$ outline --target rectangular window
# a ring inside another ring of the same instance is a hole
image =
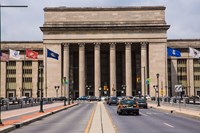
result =
[[[187,60],[185,59],[178,59],[177,62],[177,71],[178,75],[177,73],[178,84],[183,85],[185,87],[187,87]]]

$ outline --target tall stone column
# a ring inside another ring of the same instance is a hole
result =
[[[22,81],[23,77],[22,79],[22,61],[17,61],[16,64],[16,71],[17,69],[16,74],[16,94],[18,98],[22,96],[23,95],[22,92],[22,83],[23,85]]]
[[[126,43],[125,46],[125,62],[126,60],[125,64],[126,70],[125,68],[126,76],[126,95],[128,96],[132,96],[132,75],[131,60],[131,43]]]
[[[116,43],[110,43],[110,95],[116,96]]]
[[[95,80],[95,96],[98,97],[100,96],[99,87],[101,87],[101,76],[100,71],[101,73],[100,68],[100,43],[95,43],[95,52],[94,50],[95,54],[94,56],[95,56],[94,62],[95,70],[95,74],[94,72],[95,76],[94,74]]]
[[[194,73],[194,68],[193,63],[194,65],[193,58],[189,58],[187,61],[187,66],[188,64],[187,71],[187,76],[188,74],[187,79],[188,77],[187,81],[188,83],[186,84],[188,84],[187,88],[188,90],[188,94],[186,95],[192,96],[193,95],[194,97],[194,75],[193,77]]]
[[[32,73],[35,73],[33,74],[32,83],[32,97],[36,98],[37,97],[38,85],[38,68],[39,70],[38,65],[38,61],[34,61],[32,62],[32,66],[33,70],[32,68]],[[47,96],[45,95],[44,95],[45,97]],[[45,92],[46,94],[46,89]]]
[[[141,84],[142,90],[141,94],[144,95],[148,94],[147,93],[147,87],[145,82],[147,81],[145,81],[147,78],[147,46],[148,42],[141,42],[141,69],[140,67],[141,71]]]
[[[64,89],[63,93],[64,91],[64,96],[67,96],[68,98],[69,88],[69,65],[70,67],[69,60],[69,44],[67,43],[62,44],[64,45],[64,50],[63,65],[63,73],[64,71],[63,75],[63,79],[65,76],[68,83],[63,85],[63,91]]]
[[[177,71],[178,73],[177,68],[177,59],[171,59],[171,81],[172,87],[171,85],[172,96],[175,96],[175,84],[176,86],[178,82],[177,75]]]
[[[81,96],[85,96],[85,44],[83,43],[79,43],[79,97]]]
[[[6,97],[6,79],[5,81],[7,73],[6,72],[6,62],[1,62],[1,86],[0,87],[1,87],[0,91],[1,91],[0,95],[1,93],[0,97]],[[18,91],[18,88],[16,88],[16,91]]]

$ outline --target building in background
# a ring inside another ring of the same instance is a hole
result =
[[[170,26],[166,24],[165,17],[165,7],[161,6],[156,6],[152,7],[127,7],[105,8],[70,8],[64,7],[44,8],[44,24],[40,28],[43,33],[43,41],[39,42],[2,42],[2,53],[9,53],[9,49],[20,51],[20,60],[11,59],[7,62],[1,62],[1,97],[27,96],[32,97],[38,97],[38,91],[43,87],[44,97],[50,97],[63,96],[65,86],[73,97],[77,97],[87,95],[115,95],[119,96],[124,95],[143,95],[148,94],[155,97],[155,92],[153,85],[159,84],[159,88],[161,96],[172,96],[177,95],[174,89],[176,85],[182,85],[185,96],[200,95],[200,65],[197,60],[189,56],[189,46],[200,50],[200,40],[190,39],[186,40],[167,40],[167,31]],[[181,57],[167,57],[167,47],[175,48],[181,51]],[[32,50],[38,52],[38,59],[26,58],[26,49]],[[44,70],[40,72],[39,68],[40,64],[44,64]],[[63,84],[64,77],[66,77],[66,84]],[[155,76],[159,73],[159,79]]]

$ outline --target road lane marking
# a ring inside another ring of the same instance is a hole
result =
[[[94,114],[96,110],[97,106],[96,104],[96,108],[95,106],[89,120],[85,130],[84,133],[89,133],[89,130],[91,126],[94,115]]]
[[[140,112],[140,114],[144,115],[145,116],[149,116],[145,114]]]
[[[167,123],[162,123],[170,127],[174,128],[175,127]]]

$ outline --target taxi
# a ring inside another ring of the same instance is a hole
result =
[[[139,107],[137,102],[133,100],[129,99],[124,99],[120,101],[118,105],[117,110],[118,115],[127,114],[134,114],[139,115]]]

